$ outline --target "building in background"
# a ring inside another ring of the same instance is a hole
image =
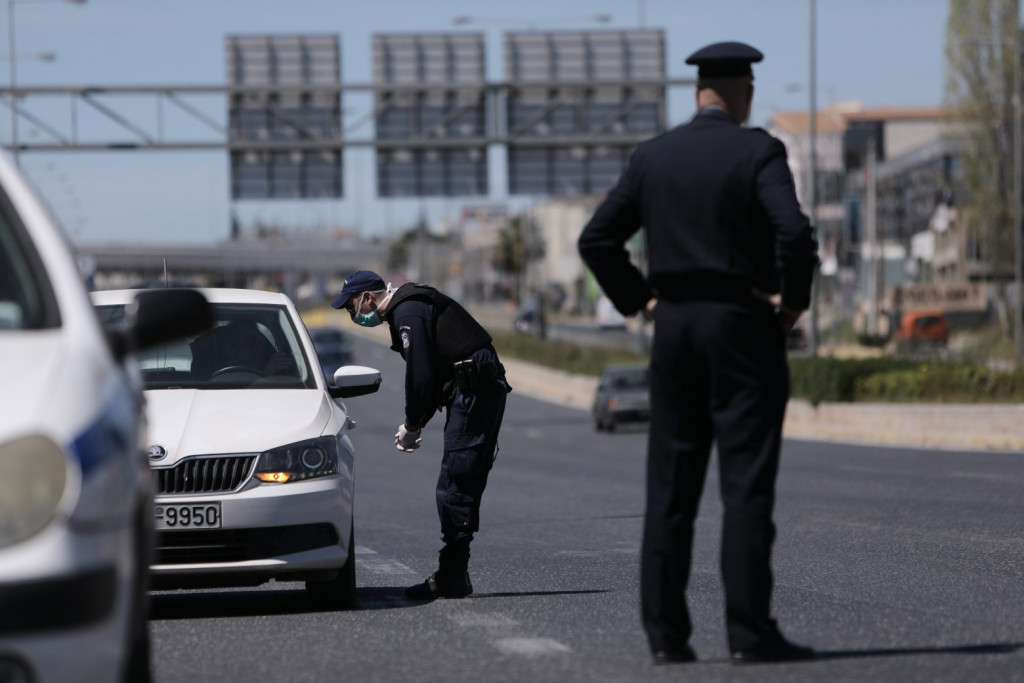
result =
[[[598,195],[544,199],[532,207],[531,214],[539,236],[544,245],[543,255],[536,264],[531,282],[534,289],[544,292],[552,308],[569,313],[586,311],[590,308],[594,293],[587,288],[588,272],[578,254],[577,243],[582,228],[590,218],[603,197]]]
[[[941,109],[925,107],[864,109],[858,102],[832,104],[819,111],[816,119],[818,187],[816,215],[812,219],[817,229],[822,263],[820,285],[821,325],[852,317],[856,326],[884,336],[900,302],[915,300],[915,296],[899,290],[913,286],[918,295],[935,281],[949,285],[987,277],[955,208],[962,193],[958,160],[960,144]],[[778,112],[766,128],[787,144],[791,169],[804,210],[810,215],[810,136],[808,112]],[[979,294],[971,288],[970,307],[978,308]],[[942,292],[957,292],[957,287],[945,286]]]

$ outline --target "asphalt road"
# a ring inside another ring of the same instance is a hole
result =
[[[785,633],[824,652],[814,663],[734,667],[727,660],[717,559],[720,510],[712,471],[699,519],[690,596],[699,663],[652,668],[638,615],[638,555],[643,497],[643,428],[598,435],[586,412],[537,401],[515,392],[510,396],[499,454],[483,503],[482,530],[474,543],[471,570],[476,593],[466,600],[407,603],[401,591],[433,571],[440,543],[433,490],[440,458],[442,413],[426,429],[422,449],[411,455],[394,450],[392,437],[402,416],[403,364],[398,355],[370,342],[356,341],[356,362],[381,368],[386,379],[379,394],[347,400],[356,428],[358,610],[338,613],[323,611],[293,582],[248,589],[154,594],[151,615],[154,668],[158,682],[255,681],[659,681],[1024,681],[1024,455],[924,451],[787,441],[778,485],[775,610]]]

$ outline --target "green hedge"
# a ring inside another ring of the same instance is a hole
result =
[[[828,357],[790,357],[791,395],[795,398],[803,398],[815,405],[821,402],[848,402],[856,399],[856,387],[858,379],[881,373],[910,370],[918,364],[913,361],[889,358],[851,359],[840,359]]]
[[[865,401],[977,403],[984,402],[1024,402],[1024,373],[992,371],[982,367],[963,364],[948,364],[930,363],[919,365],[916,369],[876,374],[860,378],[856,382],[855,399]]]
[[[806,399],[812,403],[864,401],[879,402],[947,402],[970,403],[1024,401],[1024,373],[1016,371],[995,371],[969,364],[941,361],[920,361],[892,358],[852,359],[818,358],[790,358],[792,397]]]

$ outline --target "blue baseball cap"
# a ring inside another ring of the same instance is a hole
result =
[[[366,270],[360,270],[352,274],[345,279],[341,291],[331,304],[332,308],[339,309],[344,308],[351,297],[355,294],[367,291],[377,291],[385,289],[386,285],[381,276],[372,271]]]

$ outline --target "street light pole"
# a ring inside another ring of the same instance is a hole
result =
[[[12,159],[16,168],[19,167],[18,146],[18,99],[16,93],[16,60],[14,10],[14,0],[8,0],[8,34],[9,56],[10,91],[12,115],[11,122],[11,149]]]
[[[810,195],[810,219],[813,227],[817,230],[817,202],[818,204],[816,134],[817,130],[816,81],[816,0],[809,0],[809,45],[810,49],[809,84],[809,101]],[[812,280],[811,305],[808,341],[810,356],[816,356],[818,352],[818,303],[820,284],[820,277],[816,271]],[[823,237],[819,232],[819,240]]]
[[[8,16],[8,32],[10,91],[12,118],[11,123],[11,149],[12,159],[16,167],[19,167],[19,151],[18,122],[19,114],[18,99],[16,94],[17,76],[16,64],[17,58],[15,40],[15,16],[14,7],[17,2],[27,2],[32,0],[7,0]],[[74,4],[85,4],[86,0],[62,0]],[[49,2],[58,0],[33,0],[36,2]]]
[[[1015,272],[1014,285],[1015,289],[1013,299],[1015,306],[1015,359],[1017,368],[1022,369],[1024,361],[1024,292],[1022,292],[1022,271],[1024,271],[1024,255],[1021,250],[1024,246],[1024,236],[1022,232],[1022,198],[1024,175],[1022,156],[1022,144],[1024,140],[1022,133],[1022,105],[1021,66],[1022,50],[1019,17],[1015,23],[1014,56],[1014,65],[1013,69],[1014,87],[1012,99],[1014,111],[1013,131],[1014,189],[1013,197],[1014,205],[1013,211],[1015,240],[1014,259]]]

